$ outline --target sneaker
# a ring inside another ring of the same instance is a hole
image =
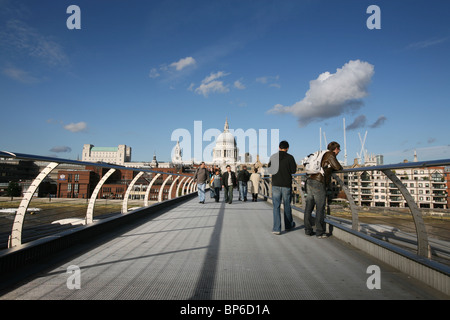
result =
[[[328,235],[325,233],[322,234],[317,236],[318,239],[321,239],[328,238]]]
[[[307,236],[311,236],[315,235],[315,232],[311,231],[305,231],[305,233]]]
[[[279,235],[282,233],[278,231],[272,231],[272,234]]]

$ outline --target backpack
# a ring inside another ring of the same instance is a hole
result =
[[[324,174],[324,171],[321,165],[322,159],[324,155],[329,150],[322,150],[311,154],[306,157],[302,162],[305,168],[306,173],[309,174],[315,174],[319,173]]]

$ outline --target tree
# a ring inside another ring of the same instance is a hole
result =
[[[16,182],[10,181],[7,190],[7,195],[11,197],[11,199],[12,201],[14,196],[15,197],[21,196],[22,191],[22,187]]]

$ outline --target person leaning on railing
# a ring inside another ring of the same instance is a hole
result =
[[[343,170],[341,165],[336,158],[340,151],[340,144],[334,141],[329,143],[327,149],[329,150],[323,156],[321,163],[321,167],[323,168],[324,174],[320,173],[309,175],[306,182],[306,193],[307,193],[304,219],[305,229],[305,233],[308,235],[314,235],[313,228],[311,222],[312,218],[311,214],[313,210],[314,206],[316,206],[316,217],[315,221],[316,231],[316,236],[319,238],[326,238],[327,236],[326,232],[325,215],[326,191],[331,181],[331,176],[333,171]]]

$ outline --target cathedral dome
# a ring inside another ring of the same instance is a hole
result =
[[[228,131],[224,131],[217,137],[216,142],[216,146],[229,146],[234,147],[237,145],[236,142],[235,137]]]
[[[228,120],[226,120],[224,130],[221,134],[217,136],[215,146],[213,150],[213,162],[216,164],[222,164],[220,165],[229,164],[235,164],[237,161],[238,151],[237,144],[236,140],[234,136],[229,130]]]

